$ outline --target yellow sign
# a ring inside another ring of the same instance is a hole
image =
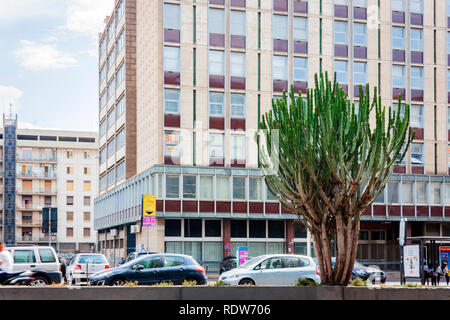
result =
[[[143,217],[156,217],[156,197],[151,195],[144,195],[143,198]]]

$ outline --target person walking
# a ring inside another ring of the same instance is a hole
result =
[[[9,274],[13,272],[13,259],[11,253],[7,250],[5,249],[5,245],[3,241],[0,240],[0,283],[2,283],[9,275]]]
[[[440,278],[443,276],[445,276],[447,285],[448,287],[450,278],[449,280],[448,266],[448,262],[444,260],[443,260],[441,264],[436,269],[435,275],[436,277],[437,284],[438,286],[440,282]]]

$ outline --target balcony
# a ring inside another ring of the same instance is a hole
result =
[[[31,204],[25,204],[21,203],[23,204],[17,204],[16,206],[16,210],[27,211],[42,211],[43,207],[44,206],[39,206]]]
[[[49,195],[55,195],[57,194],[57,190],[56,189],[34,188],[16,188],[16,192],[19,194],[30,194]],[[1,192],[1,187],[0,190]]]
[[[26,172],[20,171],[22,172],[17,172],[16,176],[18,177],[16,178],[29,178],[48,179],[55,179],[57,178],[57,174],[55,173],[40,173],[30,172]]]
[[[29,162],[36,163],[57,163],[57,157],[30,157],[22,156],[18,154],[16,157],[16,162],[24,162],[31,163]]]
[[[16,237],[16,241],[19,242],[49,242],[49,237],[43,237],[31,235],[28,236]],[[53,238],[53,242],[55,240],[54,236]]]

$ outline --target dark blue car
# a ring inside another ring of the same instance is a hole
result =
[[[367,280],[370,278],[374,284],[377,282],[384,283],[386,282],[386,273],[383,271],[377,268],[367,267],[357,262],[355,262],[353,270],[351,280],[350,279],[351,283],[355,278],[359,278],[363,280]],[[335,258],[332,258],[332,266],[334,267],[335,262]],[[317,260],[315,257],[314,260],[318,266],[318,264]]]
[[[122,286],[127,282],[138,282],[139,285],[152,285],[163,282],[171,282],[175,285],[181,285],[185,280],[190,281],[195,281],[198,285],[203,285],[207,284],[207,277],[204,269],[190,256],[175,254],[154,254],[141,257],[124,264],[118,267],[97,273],[90,277],[90,285]]]

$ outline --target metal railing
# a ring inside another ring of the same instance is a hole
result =
[[[19,155],[16,156],[16,161],[21,162],[57,162],[57,157],[27,157]]]
[[[26,172],[17,172],[17,177],[34,178],[52,178],[56,179],[57,178],[57,174],[55,173],[44,173]]]
[[[41,194],[56,194],[58,190],[54,189],[48,189],[42,188],[38,189],[34,188],[17,188],[16,191],[18,193],[22,193]],[[1,191],[1,187],[0,189]]]

